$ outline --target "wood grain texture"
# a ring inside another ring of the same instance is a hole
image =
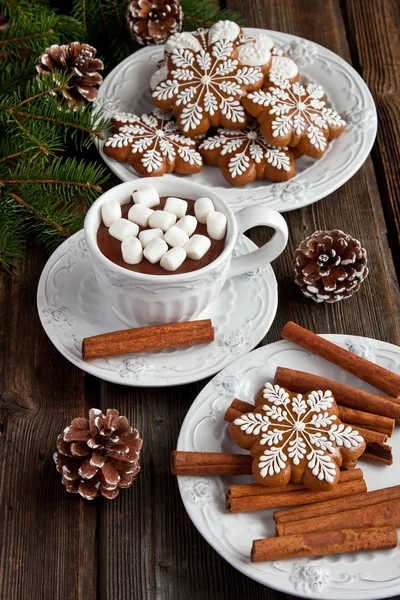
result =
[[[183,507],[175,478],[169,474],[169,456],[175,445],[186,412],[206,381],[176,388],[144,389],[110,385],[83,374],[60,356],[47,339],[36,316],[36,287],[45,258],[41,250],[31,248],[23,265],[11,275],[0,276],[0,600],[224,600],[283,600],[291,597],[268,589],[238,573],[207,544],[192,524]],[[279,340],[282,326],[291,319],[318,332],[331,332],[363,335],[399,343],[400,304],[398,286],[387,240],[387,228],[392,233],[399,215],[394,202],[400,144],[398,134],[398,61],[400,46],[394,33],[398,26],[396,0],[342,0],[225,0],[226,7],[243,13],[249,25],[290,32],[324,45],[355,65],[375,90],[382,130],[371,160],[342,188],[314,205],[286,214],[290,235],[288,247],[274,264],[279,286],[279,307],[277,317],[263,343]],[[115,501],[86,502],[65,492],[52,462],[56,436],[74,416],[82,415],[93,405],[105,410],[113,406],[137,426],[144,440],[140,474],[132,489],[122,491]],[[316,305],[305,300],[294,285],[292,268],[293,252],[301,240],[316,229],[339,227],[361,240],[368,250],[371,273],[358,294],[338,305]],[[260,228],[250,234],[259,245],[268,238],[269,232]]]
[[[38,600],[96,600],[96,550],[95,545],[96,507],[65,493],[52,459],[57,436],[74,416],[84,415],[86,408],[84,378],[81,372],[70,365],[56,352],[41,328],[36,312],[36,287],[45,259],[43,252],[29,248],[23,264],[12,276],[0,274],[1,383],[0,416],[1,427],[0,452],[0,598],[10,600],[27,600],[33,597]]]
[[[400,263],[398,259],[400,252],[400,199],[398,189],[400,178],[400,146],[398,141],[400,137],[400,2],[396,0],[342,0],[342,9],[347,30],[351,54],[355,65],[371,90],[377,105],[379,120],[377,141],[372,153],[376,176],[381,193],[382,202],[388,226],[389,241],[395,260],[398,278],[400,275]]]

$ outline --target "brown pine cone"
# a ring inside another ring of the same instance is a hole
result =
[[[62,90],[62,94],[68,99],[68,105],[77,109],[84,101],[92,102],[96,99],[98,92],[98,87],[102,82],[104,78],[96,71],[104,69],[103,62],[99,59],[95,59],[96,49],[87,44],[76,42],[72,42],[71,44],[59,46],[55,44],[46,49],[45,53],[40,56],[39,63],[36,68],[40,76],[47,76],[55,69],[74,74],[70,80],[67,87]]]
[[[57,451],[54,455],[57,470],[62,474],[62,481],[68,492],[78,493],[87,500],[92,500],[100,494],[106,498],[113,499],[119,494],[119,489],[130,487],[140,469],[138,462],[142,441],[137,430],[131,427],[125,416],[119,416],[118,410],[108,409],[105,416],[99,409],[90,409],[89,414],[89,420],[85,418],[75,418],[71,423],[57,439]]]
[[[142,45],[155,45],[163,43],[173,34],[181,31],[182,27],[183,12],[179,0],[134,0],[129,3],[127,11],[127,25],[130,31],[132,38]]]
[[[358,240],[340,230],[317,231],[302,241],[295,253],[295,281],[300,287],[305,296],[317,302],[325,302],[332,303],[349,297],[359,289],[361,282],[368,276],[367,253]]]

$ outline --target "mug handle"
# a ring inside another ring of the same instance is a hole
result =
[[[286,222],[282,216],[277,211],[264,207],[257,207],[247,207],[237,212],[235,215],[238,227],[238,234],[242,234],[249,229],[255,226],[264,225],[272,228],[276,231],[271,240],[259,248],[245,255],[241,256],[233,257],[231,263],[227,276],[228,278],[248,272],[267,265],[281,254],[285,248],[288,240],[288,230]]]

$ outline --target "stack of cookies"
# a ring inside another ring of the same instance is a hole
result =
[[[159,176],[172,172],[191,174],[199,172],[204,164],[219,167],[226,180],[233,186],[245,185],[257,179],[276,181],[286,181],[295,175],[295,160],[304,154],[318,160],[328,150],[328,140],[338,137],[344,130],[345,122],[325,101],[323,89],[317,84],[304,81],[300,83],[300,74],[297,64],[283,53],[265,33],[246,35],[238,25],[231,21],[220,21],[207,30],[198,30],[192,33],[184,32],[171,36],[166,43],[164,57],[149,83],[155,109],[151,114],[139,116],[127,113],[114,115],[112,136],[105,142],[104,150],[107,155],[121,162],[128,162],[140,176]]]

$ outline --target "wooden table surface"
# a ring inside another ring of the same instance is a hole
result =
[[[22,265],[11,275],[0,274],[0,599],[5,600],[196,600],[283,599],[285,595],[259,585],[233,569],[203,539],[188,518],[180,499],[176,480],[169,474],[169,454],[175,448],[180,426],[189,407],[206,382],[166,389],[139,389],[108,384],[85,374],[64,359],[45,336],[36,313],[36,288],[47,257],[42,250],[31,247]],[[244,14],[248,25],[296,34],[327,47],[352,64],[369,85],[379,110],[379,133],[370,158],[351,180],[325,199],[309,207],[285,214],[291,235],[287,249],[273,264],[279,285],[279,305],[277,317],[263,344],[279,340],[282,326],[291,319],[315,331],[354,334],[400,343],[400,296],[394,261],[400,274],[399,246],[400,206],[398,186],[400,179],[400,2],[396,0],[229,0],[223,4]],[[117,500],[88,502],[65,492],[52,460],[56,437],[73,417],[86,415],[90,407],[116,408],[138,427],[145,442],[141,460],[142,470],[134,487],[121,493]],[[323,228],[340,228],[361,240],[369,253],[370,275],[354,298],[334,305],[313,305],[302,299],[293,284],[292,261],[295,248],[306,235]],[[263,231],[255,231],[252,236],[257,243],[263,242]]]

